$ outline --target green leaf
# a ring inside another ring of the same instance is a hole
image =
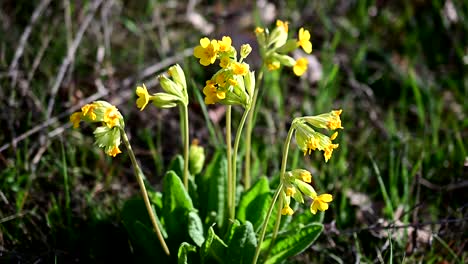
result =
[[[142,198],[133,198],[126,201],[121,212],[121,218],[124,226],[128,234],[135,253],[135,257],[139,260],[151,260],[156,261],[167,260],[167,257],[163,250],[159,241],[154,231],[143,200]],[[167,237],[166,231],[158,221],[158,224],[163,236]]]
[[[225,258],[224,262],[236,264],[241,263],[251,263],[255,254],[257,244],[257,240],[255,234],[252,224],[248,221],[243,225],[232,225],[233,230],[232,235],[229,241],[227,260]]]
[[[188,233],[189,235],[197,246],[201,247],[205,240],[203,233],[203,224],[197,212],[193,211],[190,211],[188,215]]]
[[[186,228],[182,228],[188,224],[187,218],[189,212],[193,210],[192,200],[186,191],[181,180],[173,171],[168,171],[163,180],[163,208],[162,213],[169,237],[173,241],[183,241],[186,236]]]
[[[180,246],[178,252],[178,264],[188,264],[189,262],[189,254],[192,252],[196,252],[197,250],[196,246],[190,244],[186,242],[182,242]]]
[[[217,151],[212,159],[205,172],[199,179],[198,185],[199,187],[199,200],[201,205],[200,208],[200,216],[204,219],[214,212],[216,221],[219,228],[222,228],[225,219],[226,207],[226,192],[227,170],[227,160],[223,151]]]
[[[242,196],[239,203],[237,214],[237,219],[244,223],[249,220],[253,224],[254,230],[258,230],[265,219],[271,199],[267,199],[270,197],[270,191],[268,179],[266,177],[262,177],[246,192]]]
[[[176,155],[172,160],[169,167],[169,171],[171,170],[175,172],[175,174],[179,176],[179,177],[183,182],[183,178],[184,160],[182,156],[183,155]],[[192,200],[195,205],[198,205],[198,197],[197,186],[195,182],[194,178],[189,172],[189,194]]]
[[[175,174],[179,176],[183,175],[184,161],[182,155],[176,155],[171,161],[169,167],[169,172],[170,170],[174,171]]]
[[[159,213],[162,211],[163,205],[162,197],[162,193],[160,192],[153,191],[147,188],[147,190],[148,196],[152,205],[154,205],[155,208],[158,213]]]
[[[292,221],[285,226],[285,231],[294,230],[300,229],[301,228],[312,223],[322,223],[323,221],[324,216],[324,212],[319,212],[315,215],[309,212],[311,211],[307,210],[302,213],[295,214],[292,218]]]
[[[228,247],[221,238],[215,234],[213,227],[211,226],[208,230],[207,238],[206,239],[201,248],[201,262],[206,264],[208,259],[213,258],[222,263],[224,262],[226,255],[226,251]]]
[[[279,263],[288,258],[296,255],[300,253],[312,245],[314,241],[318,238],[323,229],[323,225],[318,223],[312,223],[300,229],[297,229],[286,232],[279,233],[274,245],[273,246],[267,260],[264,262],[267,264]],[[265,241],[265,245],[271,243],[271,237],[269,241]]]

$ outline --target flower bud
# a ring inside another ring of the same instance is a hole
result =
[[[176,83],[165,76],[163,75],[158,76],[162,89],[169,94],[176,96],[180,101],[183,101],[184,96],[182,92],[182,90],[183,88]]]
[[[174,81],[175,82],[182,87],[184,91],[188,91],[187,90],[186,80],[184,72],[181,67],[177,64],[172,66],[167,70]]]
[[[252,47],[248,44],[244,44],[241,46],[240,55],[242,59],[243,59],[247,57],[251,52],[252,51]]]
[[[287,23],[283,23],[283,25],[286,25],[286,27],[284,26],[278,26],[274,29],[272,30],[269,41],[268,46],[272,46],[273,49],[278,48],[286,44],[287,39],[288,37],[288,33],[286,29],[287,27]]]
[[[297,41],[293,39],[289,39],[284,45],[277,49],[277,52],[280,53],[285,54],[291,52],[297,48]]]
[[[285,65],[283,66],[291,67],[295,65],[296,63],[296,61],[291,57],[287,55],[275,54],[274,55],[274,59],[280,62],[280,64]]]
[[[193,175],[198,174],[202,171],[205,159],[204,148],[198,145],[198,140],[194,140],[191,145],[190,147],[189,154],[189,169],[191,174]]]
[[[177,102],[180,101],[180,98],[174,95],[166,93],[157,93],[152,96],[152,99],[153,103],[156,107],[165,108],[171,108],[177,106]]]
[[[312,186],[300,180],[296,179],[295,182],[296,185],[303,194],[310,197],[314,199],[316,196],[317,198],[317,194],[316,192]]]
[[[120,129],[117,127],[110,128],[107,126],[100,126],[93,132],[96,140],[95,143],[99,147],[104,148],[105,152],[110,156],[116,157],[115,156],[120,153],[121,153],[120,149],[118,148],[121,142],[120,137]]]
[[[244,81],[245,89],[251,98],[253,97],[255,86],[255,73],[252,71],[251,71],[244,76]]]

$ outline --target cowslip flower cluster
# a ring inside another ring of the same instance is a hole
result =
[[[168,108],[175,107],[179,103],[186,105],[188,104],[188,100],[186,80],[185,75],[181,67],[177,64],[170,67],[168,71],[169,76],[173,78],[171,79],[163,75],[158,76],[161,86],[165,92],[156,93],[152,95],[150,95],[145,85],[139,86],[136,89],[136,93],[138,97],[136,104],[138,108],[142,111],[148,104],[151,101],[155,106],[163,108]]]
[[[73,125],[74,128],[78,128],[81,121],[92,123],[100,123],[103,124],[95,129],[94,133],[97,146],[104,148],[107,155],[114,157],[121,152],[119,146],[121,142],[120,135],[120,129],[124,129],[124,122],[123,117],[117,108],[113,105],[105,101],[96,101],[92,103],[84,105],[81,109],[81,111],[73,113],[70,117],[70,121]]]
[[[338,135],[338,132],[334,132],[330,137],[314,130],[312,126],[323,129],[330,130],[342,129],[340,116],[343,110],[333,110],[331,112],[314,116],[307,116],[298,118],[292,123],[295,127],[295,135],[296,143],[304,153],[304,155],[309,154],[313,151],[318,150],[324,152],[324,156],[326,163],[331,157],[334,149],[338,148],[339,144],[334,144],[332,141],[336,139]]]
[[[318,210],[319,211],[323,211],[327,210],[329,206],[328,203],[332,202],[333,198],[331,194],[325,194],[317,195],[317,193],[311,185],[312,177],[309,171],[301,169],[295,169],[295,170],[286,172],[284,176],[281,180],[283,184],[283,187],[281,191],[281,194],[283,198],[284,204],[283,208],[281,210],[281,215],[292,215],[294,212],[292,208],[290,207],[291,197],[297,202],[304,203],[304,196],[310,197],[313,200],[310,206],[310,210],[312,214],[316,214]]]
[[[200,40],[200,45],[194,48],[194,56],[199,59],[201,65],[206,66],[213,64],[218,60],[221,69],[214,74],[210,80],[207,80],[203,92],[205,96],[205,103],[210,104],[221,103],[227,105],[231,105],[238,104],[248,108],[252,99],[255,83],[254,72],[249,70],[249,64],[242,61],[250,54],[252,48],[247,44],[242,45],[240,51],[240,58],[237,60],[237,51],[232,45],[232,41],[229,36],[225,36],[220,40],[211,40],[205,37]]]
[[[293,68],[294,75],[301,76],[307,71],[308,60],[305,58],[300,58],[296,60],[286,54],[301,46],[306,53],[310,54],[312,51],[312,44],[310,41],[310,32],[304,28],[300,28],[299,30],[297,39],[288,39],[288,23],[277,19],[276,26],[271,32],[266,28],[256,27],[255,32],[261,51],[261,55],[268,69],[272,71],[279,69],[282,65]]]

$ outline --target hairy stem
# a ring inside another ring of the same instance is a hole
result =
[[[246,127],[245,151],[246,155],[245,156],[245,162],[244,181],[244,185],[246,190],[250,189],[251,183],[251,173],[250,175],[251,169],[251,139],[254,122],[253,118],[255,114],[257,97],[258,97],[258,93],[263,77],[264,69],[262,66],[256,80],[254,94],[252,100],[252,104],[251,109],[248,116]]]
[[[184,162],[183,177],[183,181],[185,189],[188,191],[188,184],[189,164],[189,125],[188,110],[187,105],[184,105],[180,107],[181,114],[182,116],[183,134],[184,142],[183,140],[184,146]]]
[[[143,179],[144,175],[137,161],[126,134],[124,130],[121,127],[121,134],[123,139],[123,143],[124,143],[128,151],[132,164],[134,168],[134,172],[138,182],[143,198],[144,202],[150,218],[153,226],[156,232],[158,238],[163,249],[167,255],[171,255],[169,249],[164,239],[157,223],[156,216],[157,218],[156,212],[152,209],[146,189]]]
[[[232,203],[232,198],[231,198],[234,194],[231,193],[232,187],[232,156],[231,135],[231,118],[232,106],[228,105],[226,111],[226,135],[227,157],[227,177],[228,175],[227,184],[227,189],[228,195],[227,193],[228,201],[229,217],[230,219],[234,219],[234,203]]]
[[[233,152],[232,163],[232,182],[231,186],[232,190],[230,191],[232,195],[231,200],[232,198],[231,204],[234,204],[233,208],[231,208],[232,212],[230,213],[232,217],[233,220],[235,216],[235,208],[237,177],[236,179],[237,163],[237,156],[239,144],[243,128],[244,125],[248,115],[249,115],[249,109],[246,109],[244,112],[238,127],[237,130],[236,135]]]
[[[252,263],[256,264],[261,250],[261,246],[263,242],[268,224],[272,212],[277,199],[280,193],[283,186],[283,180],[286,169],[288,153],[290,144],[294,130],[294,124],[289,129],[287,137],[284,144],[284,149],[283,149],[281,169],[280,176],[280,183],[277,188],[267,214],[263,223],[263,225],[256,250],[254,259]]]

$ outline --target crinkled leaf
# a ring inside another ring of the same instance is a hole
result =
[[[178,252],[178,264],[185,264],[192,263],[192,261],[189,262],[189,254],[191,253],[195,253],[197,250],[196,246],[190,244],[186,242],[182,242],[180,246]]]
[[[197,246],[201,247],[203,243],[205,240],[203,233],[203,224],[199,216],[196,211],[190,211],[188,215],[188,233],[189,235]]]
[[[272,199],[268,199],[270,196],[270,191],[268,179],[266,177],[262,177],[246,192],[242,196],[239,203],[237,214],[237,219],[244,223],[249,220],[253,225],[255,231],[260,227],[264,220],[266,216],[269,207],[269,203]]]
[[[183,171],[184,161],[182,155],[176,155],[171,161],[169,166],[169,170],[173,170],[176,175],[181,176],[183,175]]]
[[[178,175],[183,182],[183,178],[184,160],[182,156],[183,155],[176,155],[172,160],[168,169],[174,171],[176,175]],[[198,197],[197,186],[195,182],[194,178],[189,172],[189,194],[195,206],[197,207],[198,203]]]
[[[208,233],[206,239],[201,248],[201,262],[204,263],[208,263],[207,260],[211,258],[216,259],[218,262],[223,263],[225,259],[226,255],[226,251],[228,247],[221,238],[218,237],[214,231],[213,227],[212,226],[208,229]]]
[[[224,223],[224,221],[226,210],[226,192],[227,170],[227,160],[223,151],[217,151],[208,166],[205,172],[199,177],[198,187],[199,185],[199,201],[202,206],[200,206],[200,216],[204,219],[214,212],[217,225],[221,228]]]
[[[311,213],[310,212],[309,210],[305,210],[304,212],[296,214],[293,215],[292,220],[289,224],[284,227],[284,230],[287,231],[291,230],[296,230],[312,223],[322,223],[324,216],[324,212],[319,212],[315,215]]]
[[[299,229],[293,230],[286,232],[279,233],[277,238],[265,263],[268,264],[279,263],[288,258],[296,255],[302,252],[313,244],[313,243],[319,236],[323,229],[323,225],[319,223],[313,223]],[[269,241],[265,241],[267,245],[272,242],[270,238]]]
[[[227,260],[224,262],[236,264],[241,263],[251,263],[253,259],[255,252],[257,244],[257,240],[255,234],[252,224],[248,221],[243,225],[232,225],[231,237],[230,238],[229,243]]]
[[[154,205],[155,209],[156,209],[157,213],[161,213],[163,205],[162,197],[162,193],[160,192],[154,191],[149,188],[147,188],[147,190],[148,196],[152,205]]]
[[[151,260],[156,261],[167,260],[167,257],[163,250],[155,232],[153,230],[152,224],[147,212],[146,207],[142,198],[133,198],[126,201],[121,212],[121,218],[124,226],[127,231],[135,253],[135,257],[139,260],[144,260],[146,261]],[[158,221],[158,224],[163,236],[167,237],[166,231]]]
[[[163,180],[163,215],[167,231],[171,240],[176,241],[183,241],[186,236],[186,228],[182,228],[188,224],[187,217],[189,212],[193,210],[192,200],[186,191],[181,180],[173,171],[168,171]]]

